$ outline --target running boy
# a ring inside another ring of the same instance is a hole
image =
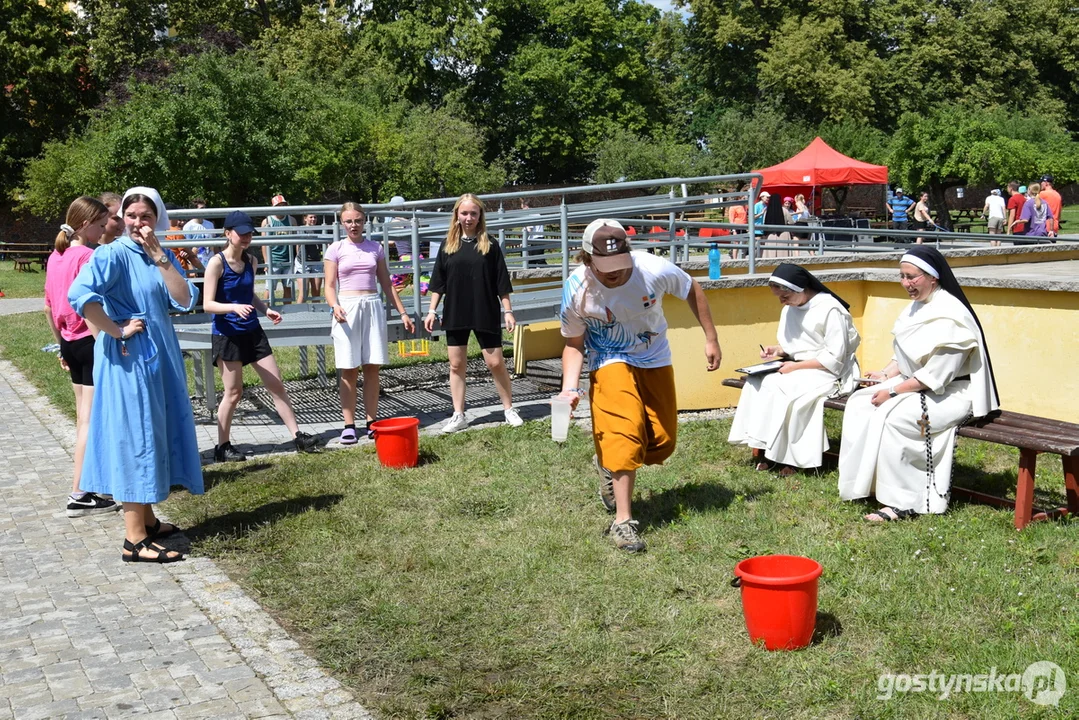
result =
[[[633,553],[646,549],[632,517],[631,502],[637,469],[646,464],[661,464],[674,452],[677,434],[677,412],[675,383],[662,300],[666,293],[685,299],[705,334],[705,351],[708,372],[718,369],[722,356],[707,300],[699,284],[681,269],[661,257],[631,249],[624,228],[616,220],[596,219],[584,230],[581,264],[564,283],[560,329],[567,342],[562,356],[563,396],[579,399],[579,381],[587,348],[591,373],[589,390],[596,455],[594,460],[601,479],[600,496],[605,508],[616,515],[608,530],[617,548]]]

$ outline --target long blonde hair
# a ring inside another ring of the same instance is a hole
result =
[[[458,210],[463,202],[468,201],[476,205],[479,210],[478,232],[476,244],[477,249],[481,255],[486,255],[490,248],[490,241],[486,229],[486,208],[482,201],[474,194],[466,193],[459,198],[455,203],[448,233],[441,250],[449,254],[455,253],[461,246],[462,231],[458,219]]]
[[[66,229],[61,229],[54,240],[54,249],[62,255],[70,246],[72,240],[85,223],[92,223],[97,221],[108,214],[108,208],[99,200],[85,196],[81,196],[72,202],[67,211],[65,220],[65,224],[73,231],[69,234]]]

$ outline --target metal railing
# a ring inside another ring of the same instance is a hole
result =
[[[1044,241],[1017,236],[861,227],[827,227],[815,218],[807,224],[777,226],[756,224],[753,211],[762,178],[756,173],[687,177],[480,195],[486,206],[486,229],[503,249],[509,268],[530,281],[513,293],[519,322],[533,322],[557,318],[562,283],[571,272],[573,253],[580,249],[583,226],[599,217],[615,218],[628,227],[641,228],[632,238],[634,248],[669,254],[673,262],[688,262],[715,244],[747,259],[750,273],[756,272],[757,260],[763,256],[842,253],[873,253],[893,251],[919,238],[940,248],[975,247],[993,241],[1022,244]],[[433,268],[432,250],[446,238],[455,198],[437,198],[393,204],[363,204],[368,220],[365,235],[382,243],[388,259],[396,249],[399,259],[390,261],[390,273],[406,278],[412,297],[402,297],[412,313],[421,318],[429,302],[420,290],[421,280]],[[306,262],[305,245],[327,245],[345,236],[338,217],[339,205],[304,205],[296,206],[222,208],[171,211],[170,218],[210,218],[217,222],[233,210],[242,210],[253,216],[318,214],[325,221],[319,226],[282,226],[257,228],[252,247],[283,245],[298,248],[291,256]],[[212,231],[170,231],[170,235],[186,235],[184,240],[162,243],[167,247],[222,247],[226,243],[219,228]],[[295,269],[292,259],[287,273],[268,263],[263,278],[271,287],[282,281],[305,282],[322,274]],[[686,215],[705,216],[738,203],[750,208],[745,226],[717,220],[689,220]],[[585,194],[626,193],[651,189],[661,192],[579,202],[572,201]],[[531,208],[517,208],[521,201],[538,198],[558,198],[558,203]],[[700,237],[705,228],[730,232],[721,237]],[[714,191],[724,186],[746,186],[743,190]],[[690,195],[690,187],[713,191]],[[388,308],[388,318],[394,322],[394,312]],[[210,239],[189,239],[210,234]]]

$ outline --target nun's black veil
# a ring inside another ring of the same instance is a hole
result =
[[[780,198],[776,195],[771,195],[765,213],[764,224],[781,226],[786,225],[786,216],[784,212]]]
[[[819,293],[825,293],[833,296],[845,309],[849,309],[849,304],[825,286],[818,278],[801,266],[789,263],[782,263],[772,272],[772,276],[779,278],[804,289],[811,289]]]

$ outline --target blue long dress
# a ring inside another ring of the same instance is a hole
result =
[[[172,300],[160,272],[138,244],[126,236],[96,250],[69,288],[69,303],[82,316],[86,303],[97,302],[117,324],[131,318],[142,318],[146,329],[127,340],[128,357],[122,354],[120,341],[102,332],[96,342],[93,377],[95,386],[86,451],[80,486],[83,491],[111,494],[117,501],[153,504],[167,499],[171,486],[182,486],[195,494],[203,494],[203,478],[184,364],[168,310],[188,311],[197,303],[197,288],[188,280],[191,299],[186,308]],[[166,250],[175,269],[185,275],[173,252]]]

